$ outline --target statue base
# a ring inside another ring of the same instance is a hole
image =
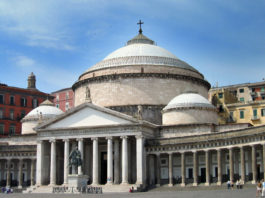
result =
[[[68,175],[68,186],[71,187],[78,187],[78,188],[82,187],[86,186],[85,187],[87,186],[88,176],[86,175]]]

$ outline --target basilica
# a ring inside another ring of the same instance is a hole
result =
[[[170,52],[156,45],[154,41],[145,36],[140,26],[139,33],[122,47],[114,51],[102,60],[82,73],[73,85],[75,107],[64,113],[47,100],[34,109],[22,119],[22,135],[0,139],[0,180],[2,185],[23,187],[25,193],[30,193],[52,192],[52,188],[58,186],[69,186],[69,176],[74,174],[86,176],[88,186],[101,186],[104,192],[127,192],[132,185],[137,191],[161,185],[176,186],[220,185],[229,180],[256,183],[257,180],[264,178],[265,171],[265,126],[252,126],[247,123],[218,125],[217,109],[207,99],[210,85],[199,71]],[[69,166],[69,154],[76,146],[81,154],[82,164],[75,173]]]

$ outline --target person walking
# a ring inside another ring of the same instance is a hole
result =
[[[256,197],[259,197],[261,195],[262,191],[262,183],[259,181],[258,180],[256,192]]]
[[[264,197],[265,195],[265,183],[263,179],[262,180],[262,197]]]

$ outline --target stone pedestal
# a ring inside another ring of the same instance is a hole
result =
[[[78,188],[80,187],[87,186],[88,176],[86,175],[68,175],[68,186],[71,187],[78,187]]]

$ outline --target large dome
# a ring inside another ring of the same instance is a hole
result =
[[[80,76],[78,80],[72,87],[75,93],[75,97],[74,101],[76,106],[85,102],[88,94],[95,105],[107,107],[133,116],[137,116],[138,106],[141,105],[143,119],[158,124],[162,124],[162,116],[161,111],[170,101],[174,96],[187,92],[197,92],[202,96],[207,97],[210,84],[205,80],[203,75],[191,66],[167,50],[156,45],[154,41],[143,35],[141,31],[139,34],[127,42],[125,46],[114,51],[107,56],[101,61],[91,67]]]
[[[183,61],[179,59],[172,53],[165,49],[155,45],[154,41],[151,40],[145,36],[140,34],[135,37],[127,42],[127,45],[123,47],[118,49],[110,54],[106,57],[100,62],[88,69],[87,72],[104,68],[122,66],[131,65],[129,66],[138,65],[155,65],[172,66],[192,70],[198,72],[198,71],[188,64]]]

